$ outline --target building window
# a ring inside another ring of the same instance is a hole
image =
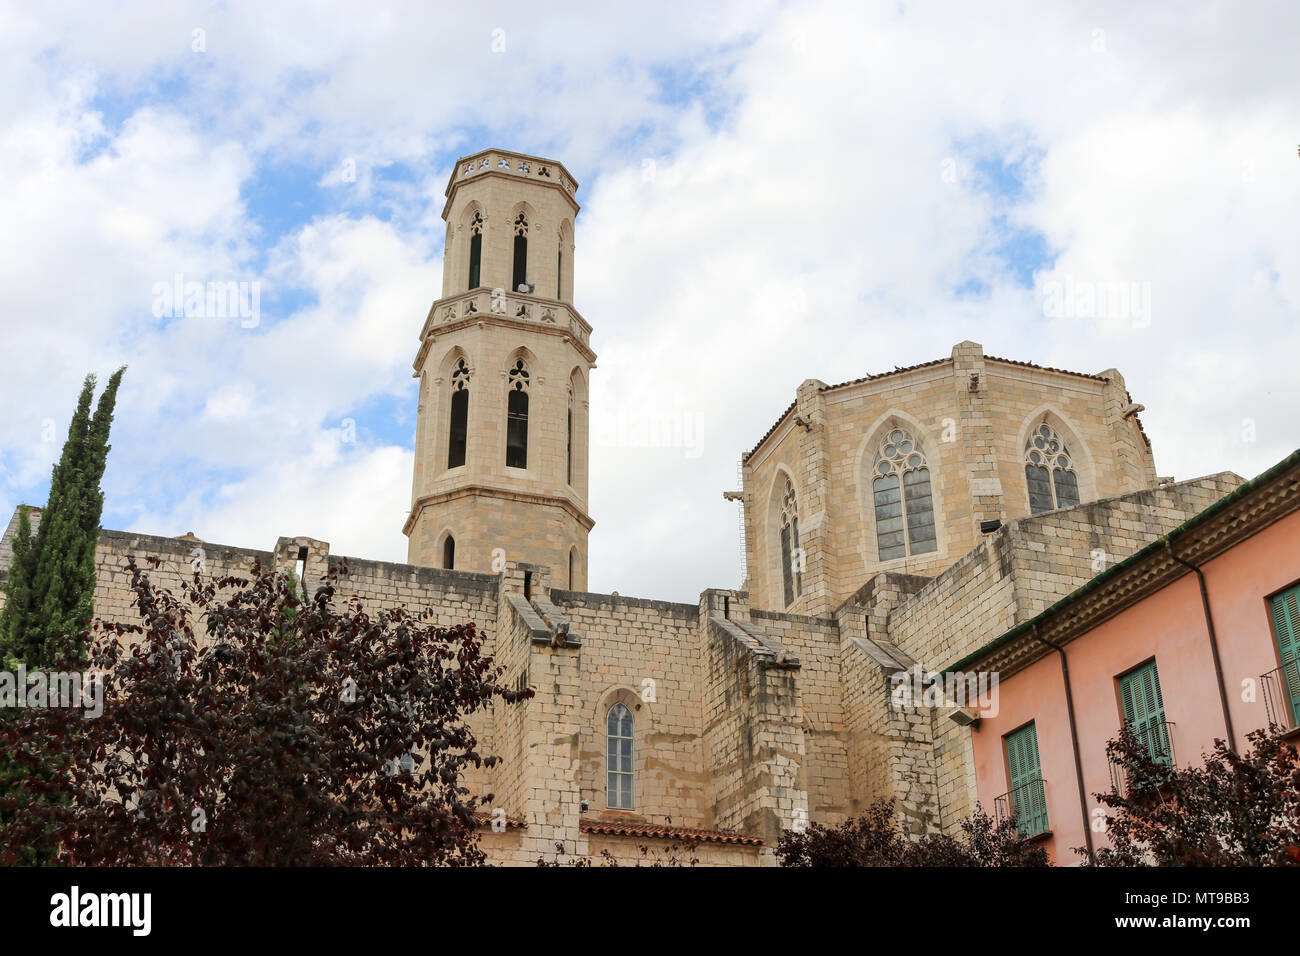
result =
[[[529,373],[525,362],[520,358],[511,369],[508,378],[508,389],[506,466],[516,468],[527,468],[528,443]]]
[[[524,213],[520,212],[513,224],[514,230],[513,271],[512,288],[516,291],[526,291],[527,281],[527,261],[528,223]]]
[[[1120,695],[1125,725],[1145,748],[1153,761],[1169,766],[1174,764],[1169,732],[1169,725],[1166,720],[1156,662],[1153,660],[1120,677]]]
[[[791,481],[787,478],[781,503],[781,551],[784,604],[788,608],[802,592],[802,575],[805,563],[804,554],[799,541],[797,497]]]
[[[1012,815],[1022,836],[1029,837],[1048,831],[1048,822],[1044,784],[1041,774],[1035,723],[1030,724],[1004,737],[1010,791],[996,800],[999,819]]]
[[[557,291],[556,296],[557,300],[562,298],[563,262],[563,254],[562,249],[557,254]]]
[[[873,491],[879,559],[884,561],[906,556],[937,551],[937,545],[930,477],[927,460],[921,447],[907,431],[896,428],[889,431],[879,446],[874,459]]]
[[[633,716],[624,703],[617,703],[608,710],[607,723],[607,804],[609,808],[629,810],[633,808]]]
[[[573,435],[574,413],[574,395],[571,383],[568,389],[566,455],[566,481],[571,487],[573,483]]]
[[[568,590],[574,590],[576,586],[575,570],[577,550],[571,549],[568,555]]]
[[[446,569],[454,569],[455,563],[455,541],[452,535],[448,534],[444,542],[443,549],[443,567]]]
[[[479,287],[481,280],[482,239],[483,221],[481,211],[476,211],[470,225],[469,266],[468,289],[473,290]]]
[[[1077,476],[1070,451],[1055,430],[1045,422],[1035,428],[1025,446],[1025,470],[1032,514],[1076,506],[1080,503]]]
[[[448,469],[465,465],[467,449],[469,385],[470,373],[464,358],[458,360],[451,374],[451,391],[448,454]]]
[[[1271,598],[1269,602],[1279,653],[1281,667],[1271,675],[1264,675],[1265,693],[1271,720],[1289,730],[1300,725],[1300,585],[1296,585]]]

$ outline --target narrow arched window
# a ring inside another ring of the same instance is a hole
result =
[[[455,563],[455,541],[452,535],[448,534],[444,542],[443,549],[443,567],[446,569],[454,569]]]
[[[526,363],[520,358],[509,371],[506,443],[506,466],[516,468],[526,468],[528,445],[529,374]]]
[[[468,289],[473,290],[479,287],[481,279],[482,238],[483,222],[481,211],[476,211],[470,227],[469,264]]]
[[[633,810],[633,716],[624,703],[617,703],[608,710],[607,721],[607,808]]]
[[[557,300],[562,299],[563,290],[562,286],[563,280],[563,253],[562,249],[557,254],[557,289],[556,296]]]
[[[467,449],[469,385],[470,373],[464,358],[458,360],[451,374],[451,386],[448,455],[448,469],[465,465]]]
[[[567,425],[566,452],[566,481],[571,487],[573,482],[573,436],[574,414],[574,395],[571,383],[568,390]]]
[[[527,263],[528,223],[524,213],[520,212],[513,224],[514,232],[512,289],[516,291],[526,291],[527,279]]]
[[[886,434],[876,452],[873,470],[873,492],[879,559],[883,561],[937,550],[937,546],[930,476],[927,460],[921,447],[909,432],[895,427]]]
[[[1074,507],[1080,503],[1078,480],[1070,451],[1058,434],[1051,426],[1044,421],[1033,430],[1025,446],[1025,471],[1032,515],[1060,508]]]
[[[568,556],[568,588],[572,591],[575,587],[575,575],[576,551],[571,549]]]
[[[797,498],[791,481],[787,478],[781,503],[781,550],[784,604],[788,607],[802,592],[802,575],[805,563],[803,550],[799,542]]]

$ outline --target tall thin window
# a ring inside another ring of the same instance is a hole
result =
[[[1026,838],[1045,832],[1048,828],[1048,820],[1044,785],[1041,774],[1035,724],[1031,723],[1004,737],[1010,790],[1007,796],[1008,807],[1022,836]]]
[[[566,481],[571,487],[573,482],[573,433],[574,411],[574,397],[572,385],[570,384],[568,391],[567,426],[566,465]]]
[[[562,298],[563,266],[563,254],[562,249],[557,254],[557,291],[556,296],[557,300]]]
[[[443,567],[446,569],[454,569],[455,563],[455,541],[452,535],[448,534],[444,542],[443,551]]]
[[[617,702],[608,712],[607,719],[607,807],[617,809],[633,810],[633,717],[627,706]]]
[[[468,289],[473,290],[479,287],[481,278],[482,235],[483,223],[481,211],[476,211],[470,226],[469,265]]]
[[[513,267],[512,289],[519,292],[527,283],[527,263],[528,223],[524,213],[520,212],[513,224],[514,230]]]
[[[572,591],[575,587],[575,565],[576,551],[571,549],[568,556],[568,588]]]
[[[791,481],[786,479],[781,505],[781,550],[784,603],[787,607],[793,603],[796,597],[802,595],[802,575],[804,568],[804,553],[799,543],[797,498]]]
[[[1076,506],[1080,503],[1077,474],[1074,470],[1072,454],[1054,429],[1045,422],[1035,428],[1025,446],[1025,472],[1032,514]]]
[[[451,374],[451,389],[448,454],[448,469],[465,465],[467,446],[467,430],[470,373],[464,358],[458,360]]]
[[[528,435],[529,377],[526,363],[520,358],[510,370],[508,378],[508,395],[506,449],[506,463],[508,467],[527,468]]]
[[[927,460],[921,447],[908,432],[895,427],[886,435],[875,455],[873,492],[879,559],[883,561],[906,556],[937,551],[937,545],[930,477]]]

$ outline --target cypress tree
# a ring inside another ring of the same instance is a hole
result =
[[[110,448],[108,439],[123,368],[115,372],[100,397],[93,416],[89,412],[97,378],[87,375],[59,462],[53,468],[49,497],[34,537],[30,534],[30,520],[24,508],[14,543],[14,556],[6,586],[6,604],[0,615],[0,657],[25,663],[29,668],[46,666],[56,659],[68,638],[82,635],[91,620],[96,577],[95,558],[104,498],[100,485]]]

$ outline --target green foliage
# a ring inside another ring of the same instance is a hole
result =
[[[118,389],[125,367],[112,374],[92,415],[90,410],[96,379],[87,375],[60,459],[53,468],[49,498],[35,535],[31,534],[30,517],[23,508],[14,542],[14,554],[6,586],[6,605],[0,613],[0,658],[12,663],[23,662],[30,668],[47,666],[60,652],[68,638],[82,636],[92,617],[95,580],[95,550],[99,535],[104,496],[100,488],[110,446],[108,441]]]

